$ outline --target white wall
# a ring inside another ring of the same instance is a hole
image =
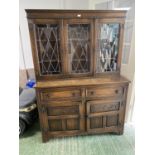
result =
[[[27,21],[26,16],[25,9],[88,9],[89,7],[89,0],[20,0],[19,9],[20,14],[19,15],[19,20],[21,33],[20,42],[20,60],[19,64],[20,64],[19,68],[24,70],[26,65],[26,68],[33,68],[33,64],[31,50],[29,34]],[[23,60],[22,50],[23,48],[23,52],[25,60],[25,66]]]

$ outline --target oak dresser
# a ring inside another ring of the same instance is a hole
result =
[[[43,142],[49,141],[49,138],[67,136],[93,134],[105,133],[107,132],[119,134],[123,134],[124,123],[126,104],[127,93],[129,82],[128,80],[120,75],[123,41],[124,26],[126,11],[115,10],[43,10],[26,10],[28,22],[32,51],[35,72],[36,80],[37,103],[38,107]]]

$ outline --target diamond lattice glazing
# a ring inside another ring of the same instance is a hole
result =
[[[45,25],[37,25],[36,32],[37,36],[37,40],[39,59],[41,73],[42,75],[51,74],[57,74],[61,73],[61,65],[60,48],[60,44],[59,29],[58,25],[53,25],[47,24]]]
[[[69,63],[70,71],[73,73],[85,73],[90,72],[90,28],[88,24],[73,24],[68,26],[68,48],[70,64]]]

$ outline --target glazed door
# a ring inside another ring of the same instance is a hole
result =
[[[121,57],[123,37],[123,30],[122,32],[123,25],[123,21],[119,20],[120,19],[115,20],[103,19],[97,19],[99,20],[95,20],[95,38],[96,42],[95,47],[96,54],[95,65],[95,73],[98,74],[104,73],[107,72],[118,72],[120,68],[121,61]]]
[[[48,78],[61,76],[63,73],[63,61],[62,38],[62,21],[60,20],[56,20],[52,19],[48,20],[42,19],[33,19],[29,25],[30,29],[32,25],[33,29],[33,31],[30,30],[31,41],[33,45],[32,44],[33,56],[35,65],[34,63],[34,65],[36,69],[36,75],[37,79],[46,79]],[[34,46],[35,44],[35,48]]]
[[[65,33],[65,48],[66,56],[68,61],[66,63],[66,72],[71,76],[82,76],[91,75],[92,73],[93,65],[92,61],[93,55],[93,25],[92,20],[84,19],[72,19],[70,20],[66,20],[64,21]]]

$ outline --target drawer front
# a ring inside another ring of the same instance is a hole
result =
[[[73,90],[50,90],[42,92],[41,93],[41,100],[47,101],[50,100],[59,100],[67,98],[77,98],[81,97],[81,93],[80,89],[75,90],[75,89]]]
[[[95,88],[88,88],[86,91],[86,97],[122,97],[123,93],[123,87],[108,87],[104,88],[102,87],[99,87]]]

